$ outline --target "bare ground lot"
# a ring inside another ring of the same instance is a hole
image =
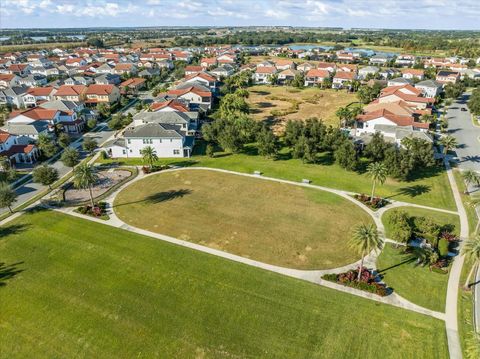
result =
[[[281,130],[284,126],[285,122],[289,120],[304,120],[311,117],[317,117],[323,120],[327,124],[336,126],[338,123],[335,113],[339,107],[343,107],[353,102],[357,101],[356,95],[345,91],[338,91],[330,89],[322,89],[315,87],[301,89],[285,86],[279,86],[260,85],[254,86],[249,89],[250,94],[248,100],[253,118],[262,121],[267,121],[271,122],[276,130]]]

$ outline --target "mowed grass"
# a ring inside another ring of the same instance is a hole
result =
[[[299,269],[328,269],[355,262],[360,257],[347,246],[353,226],[363,223],[373,223],[372,218],[357,205],[335,194],[288,184],[207,170],[183,170],[157,174],[133,183],[118,194],[114,204],[115,213],[125,222],[134,226],[207,246],[270,264]]]
[[[404,254],[405,247],[396,248],[392,243],[387,243],[381,253],[377,260],[377,267],[380,273],[384,276],[384,280],[387,285],[393,288],[395,292],[410,301],[421,306],[437,311],[444,312],[448,279],[448,274],[442,274],[431,272],[427,266],[424,267],[416,265],[416,259],[410,254]]]
[[[267,120],[275,122],[277,128],[282,128],[287,120],[304,120],[311,117],[317,117],[330,125],[338,125],[338,120],[335,113],[338,108],[346,106],[353,102],[358,101],[355,94],[344,91],[338,91],[330,89],[322,89],[315,87],[311,87],[300,89],[287,86],[280,86],[258,85],[249,88],[249,97],[247,100],[251,107],[250,111],[253,118],[259,120]],[[292,108],[292,101],[296,101],[298,105],[297,109],[285,115],[276,116],[272,114],[272,110],[284,111]]]
[[[164,159],[158,163],[169,164],[174,164],[182,166],[201,166],[231,170],[250,174],[257,170],[262,172],[266,176],[295,181],[300,181],[305,178],[312,180],[313,184],[338,189],[360,193],[371,193],[372,180],[364,173],[346,171],[336,164],[330,155],[324,154],[319,157],[318,164],[306,164],[297,159],[291,159],[290,153],[285,148],[280,154],[278,160],[273,160],[257,155],[256,148],[252,145],[245,147],[245,153],[238,154],[222,153],[217,153],[217,157],[213,158],[202,155],[196,155],[189,159]],[[446,173],[442,168],[433,168],[419,172],[416,179],[409,181],[398,181],[390,178],[382,185],[376,188],[376,195],[382,196],[396,200],[452,210],[456,210],[455,204]],[[121,159],[99,160],[99,162],[115,162],[126,165],[142,165],[142,159]],[[197,148],[198,153],[203,153],[200,143]]]
[[[391,236],[393,225],[390,220],[392,213],[396,210],[400,210],[405,212],[411,217],[423,217],[432,219],[436,223],[441,226],[450,225],[454,225],[454,231],[453,231],[456,235],[460,235],[460,220],[458,215],[443,212],[420,208],[404,206],[391,209],[385,212],[382,217],[382,222],[385,228],[385,234],[387,238],[391,238]]]
[[[2,274],[0,336],[1,356],[7,358],[313,358],[448,358],[444,324],[439,320],[233,262],[118,229],[57,213],[45,211],[22,216],[2,229],[0,247],[4,275],[7,265],[23,271],[8,279]]]

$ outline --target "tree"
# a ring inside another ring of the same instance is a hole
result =
[[[87,127],[91,130],[97,126],[97,120],[94,118],[90,118],[87,122]]]
[[[271,85],[274,86],[278,83],[278,74],[274,73],[270,75],[268,79]]]
[[[83,149],[89,153],[93,153],[93,152],[97,147],[97,143],[93,138],[89,137],[85,137],[82,145]]]
[[[139,151],[142,156],[142,160],[146,165],[147,163],[151,169],[158,160],[158,157],[155,150],[152,146],[148,146]]]
[[[392,228],[391,232],[391,236],[393,240],[403,243],[407,243],[411,239],[413,232],[412,227],[410,223],[410,217],[406,211],[394,209],[388,219],[389,222]]]
[[[68,147],[71,141],[70,136],[66,133],[63,132],[58,136],[57,141],[60,146],[60,147],[64,148]]]
[[[467,239],[464,244],[462,250],[463,255],[466,257],[467,261],[471,263],[472,267],[464,285],[464,289],[469,289],[470,285],[469,284],[472,276],[475,270],[480,263],[480,235],[477,234],[475,237]]]
[[[364,104],[368,104],[376,98],[377,98],[380,93],[382,86],[377,83],[376,83],[372,86],[370,86],[366,85],[362,86],[358,89],[357,96],[360,102]]]
[[[232,94],[228,94],[223,97],[220,104],[219,111],[220,117],[228,117],[237,113],[249,113],[249,107],[244,97],[237,94],[236,92]]]
[[[468,102],[468,107],[473,114],[476,115],[480,115],[480,88],[472,91],[472,93]]]
[[[44,156],[48,157],[52,157],[57,151],[57,149],[51,137],[45,134],[40,134],[38,138],[38,147],[44,155]]]
[[[341,167],[347,170],[354,171],[358,168],[358,160],[356,151],[352,142],[347,140],[345,140],[342,144],[338,146],[334,153],[335,160]]]
[[[79,154],[77,150],[73,148],[69,147],[63,151],[63,152],[60,159],[61,161],[65,166],[74,168],[78,163],[79,161]]]
[[[97,110],[102,117],[103,119],[108,118],[111,114],[110,106],[105,103],[101,103],[97,105]]]
[[[447,84],[444,89],[445,93],[445,96],[450,99],[454,99],[457,98],[464,92],[465,88],[463,84],[459,82],[455,84],[451,83]]]
[[[361,256],[361,261],[357,280],[360,281],[364,261],[364,257],[373,250],[380,250],[383,245],[383,241],[380,237],[378,232],[374,224],[361,224],[354,228],[352,239],[351,237],[349,244],[351,248],[357,251]]]
[[[17,199],[17,195],[15,191],[8,183],[4,182],[0,182],[0,208],[8,208],[11,214],[13,211],[11,207],[16,200]]]
[[[98,48],[102,48],[104,47],[104,43],[102,39],[95,37],[93,38],[89,38],[87,41],[87,45],[90,46]]]
[[[475,171],[471,170],[467,170],[462,173],[462,176],[467,186],[466,187],[465,194],[468,194],[468,186],[471,185],[478,186],[480,183],[480,177]]]
[[[98,180],[98,176],[94,167],[92,164],[82,163],[74,169],[74,174],[73,181],[75,188],[82,189],[88,189],[92,208],[94,207],[94,201],[93,196],[92,189]]]
[[[450,135],[446,135],[441,138],[440,143],[442,144],[443,148],[443,154],[446,155],[447,155],[448,151],[457,147],[458,147],[458,143],[455,137],[454,137]]]
[[[258,146],[259,154],[266,157],[275,157],[278,151],[278,144],[276,136],[272,133],[274,132],[266,126],[263,126],[261,130],[257,136],[257,142]]]
[[[206,147],[206,155],[209,157],[213,158],[215,156],[215,152],[214,145],[210,143],[208,143]]]
[[[384,139],[383,133],[379,132],[375,132],[370,141],[365,148],[364,155],[368,158],[376,162],[384,160],[386,150],[391,147]]]
[[[347,108],[349,107],[340,107],[335,113],[339,120],[340,127],[344,127],[350,117],[350,110]]]
[[[375,163],[370,163],[367,167],[367,172],[368,176],[372,178],[373,185],[372,183],[371,203],[372,201],[373,203],[375,187],[377,183],[383,184],[385,182],[387,174],[387,169],[385,165],[383,163],[379,162],[373,162]]]
[[[59,179],[59,175],[58,170],[52,167],[45,164],[45,165],[38,166],[34,169],[32,173],[33,181],[37,183],[41,183],[43,185],[48,186],[50,190],[51,189],[51,185]]]

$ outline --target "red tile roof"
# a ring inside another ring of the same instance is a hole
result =
[[[82,94],[86,91],[87,87],[83,85],[61,85],[55,94],[57,96],[78,96]]]
[[[150,107],[151,110],[155,112],[167,107],[169,107],[176,110],[176,111],[183,112],[187,112],[188,108],[182,102],[174,100],[168,100],[170,101],[152,103]]]
[[[109,84],[105,85],[99,84],[92,84],[87,88],[86,95],[94,95],[92,94],[99,95],[108,95],[112,93],[115,87],[114,85]]]

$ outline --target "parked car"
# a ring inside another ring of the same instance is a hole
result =
[[[467,111],[467,108],[462,107],[461,110],[462,111]]]

